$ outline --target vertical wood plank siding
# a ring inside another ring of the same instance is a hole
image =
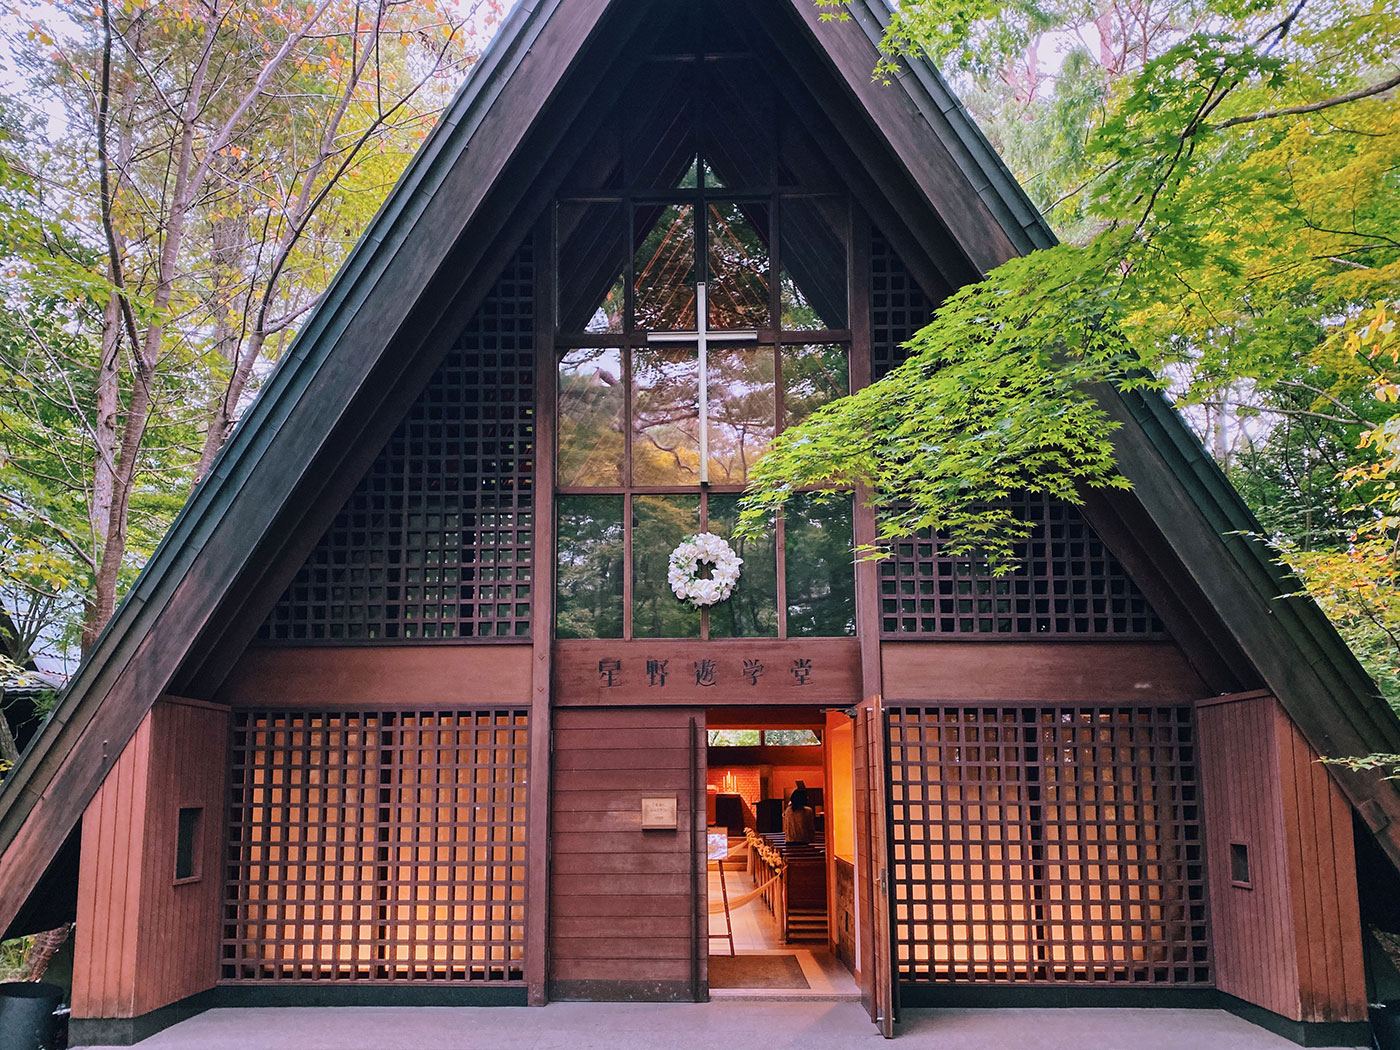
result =
[[[212,986],[216,980],[221,839],[228,711],[201,703],[170,700],[156,704],[112,768],[87,810],[83,826],[72,1004],[74,1017],[135,1017]],[[183,807],[202,808],[195,848],[197,878],[175,881],[178,812]]]
[[[1292,1019],[1312,1022],[1365,1020],[1366,1008],[1350,806],[1288,716],[1270,695],[1255,694],[1200,705],[1198,719],[1217,983],[1218,989]],[[1246,848],[1250,875],[1247,886],[1232,878],[1231,844]]]
[[[1366,997],[1351,808],[1327,770],[1294,723],[1276,702],[1271,702],[1280,766],[1278,781],[1284,791],[1285,825],[1291,825],[1289,845],[1296,853],[1302,876],[1289,879],[1294,891],[1294,915],[1306,917],[1306,924],[1298,924],[1298,965],[1303,1021],[1346,1021],[1367,1019]],[[1287,794],[1291,785],[1296,801],[1291,804]]]
[[[704,710],[680,708],[556,709],[553,735],[551,907],[549,978],[551,999],[690,999],[693,970],[695,903],[692,899],[693,835],[699,839],[700,887],[704,887],[704,794],[695,790],[689,734],[692,717],[700,734],[704,732]],[[676,796],[678,829],[642,831],[640,810],[642,797]],[[701,987],[706,986],[703,945],[699,946]]]
[[[228,711],[208,705],[171,702],[157,707],[146,807],[147,848],[144,856],[135,991],[135,1014],[142,1014],[212,986],[217,964],[217,935],[222,883],[220,856],[224,810]],[[174,875],[179,810],[184,807],[201,807],[197,846],[197,878],[175,884]]]
[[[126,908],[128,883],[136,884],[140,871],[129,861],[133,851],[140,855],[145,822],[136,818],[143,808],[154,710],[146,716],[85,811],[82,830],[79,887],[76,921],[74,983],[71,1008],[76,1017],[131,1016],[135,997],[129,981],[123,986],[123,960],[134,960],[139,916]]]

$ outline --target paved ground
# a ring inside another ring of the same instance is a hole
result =
[[[878,1049],[883,1043],[859,1006],[851,1003],[768,1003],[731,1001],[706,1004],[608,1004],[556,1003],[543,1008],[287,1008],[211,1010],[137,1044],[144,1050],[825,1050]],[[1289,1050],[1295,1045],[1228,1013],[1213,1010],[1053,1009],[908,1010],[897,1045],[905,1050],[1256,1050]]]

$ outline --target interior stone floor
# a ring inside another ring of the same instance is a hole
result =
[[[711,989],[711,999],[744,1000],[751,999],[859,1001],[859,990],[849,970],[825,947],[783,944],[779,924],[760,898],[731,910],[736,954],[771,954],[796,956],[810,989]],[[724,914],[710,914],[711,954],[728,954],[728,942],[723,936],[725,929]],[[724,874],[731,895],[738,896],[753,889],[750,877],[744,871],[726,870]],[[709,872],[710,901],[719,901],[721,896],[718,870]]]

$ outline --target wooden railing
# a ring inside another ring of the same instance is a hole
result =
[[[771,884],[760,896],[775,918],[786,942],[794,940],[793,914],[818,912],[824,915],[826,910],[826,860],[823,842],[787,845],[782,835],[763,835],[746,828],[745,835],[748,846],[748,871],[754,885]]]

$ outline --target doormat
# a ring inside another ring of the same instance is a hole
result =
[[[729,956],[712,954],[709,958],[709,983],[712,989],[809,989],[810,985],[803,974],[796,955],[747,955]]]

